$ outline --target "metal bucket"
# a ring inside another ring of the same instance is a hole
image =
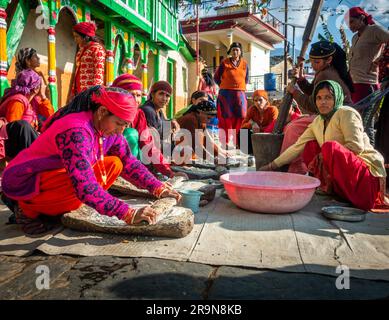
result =
[[[264,165],[267,164],[275,159],[279,156],[283,139],[284,134],[260,133],[256,133],[251,135],[254,157],[255,157],[256,169],[257,170]]]

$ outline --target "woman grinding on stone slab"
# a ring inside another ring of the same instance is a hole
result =
[[[17,223],[21,225],[24,232],[34,234],[46,232],[52,227],[48,221],[47,216],[57,216],[78,209],[83,203],[93,208],[103,215],[115,216],[129,224],[137,224],[144,220],[151,224],[156,223],[156,212],[148,206],[137,210],[106,192],[119,175],[139,188],[146,189],[157,197],[173,197],[179,200],[181,196],[168,185],[159,181],[133,156],[122,132],[135,118],[137,105],[133,96],[123,89],[95,86],[78,95],[66,106],[62,108],[46,121],[43,132],[31,146],[20,153],[10,162],[3,174],[2,189],[8,199],[7,204],[15,214]]]

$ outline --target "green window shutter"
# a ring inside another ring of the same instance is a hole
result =
[[[139,15],[142,15],[140,16],[145,17],[144,2],[145,1],[138,1],[138,11]]]

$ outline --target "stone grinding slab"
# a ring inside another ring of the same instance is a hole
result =
[[[168,181],[173,187],[173,188],[179,192],[185,190],[194,190],[199,191],[203,193],[200,200],[210,202],[214,200],[216,194],[216,190],[219,186],[219,183],[215,183],[212,179],[208,180],[186,180],[182,177],[176,177],[168,180]],[[139,189],[129,182],[119,176],[115,182],[110,189],[121,193],[122,194],[137,197],[156,199],[155,197],[146,190]]]
[[[213,179],[218,180],[222,174],[226,173],[229,171],[227,169],[223,167],[219,167],[219,166],[214,169],[206,168],[202,168],[191,166],[171,166],[171,169],[176,172],[182,172],[186,174],[187,174],[190,179]]]
[[[164,198],[154,202],[151,207],[158,212],[157,223],[154,225],[141,224],[137,225],[128,225],[123,221],[115,217],[111,217],[102,215],[92,208],[85,205],[78,209],[62,215],[62,222],[65,226],[76,230],[92,232],[99,232],[115,234],[123,234],[161,237],[178,238],[184,237],[192,231],[194,224],[194,216],[192,210],[176,206],[177,202],[174,198]]]

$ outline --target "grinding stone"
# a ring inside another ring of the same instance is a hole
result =
[[[107,233],[149,236],[176,238],[184,237],[190,233],[194,225],[194,217],[193,212],[189,209],[175,206],[177,201],[173,198],[165,198],[156,201],[152,204],[152,208],[156,210],[159,214],[155,225],[128,225],[123,221],[115,217],[111,217],[102,215],[92,208],[85,205],[78,209],[62,215],[62,223],[67,227],[82,231]]]

